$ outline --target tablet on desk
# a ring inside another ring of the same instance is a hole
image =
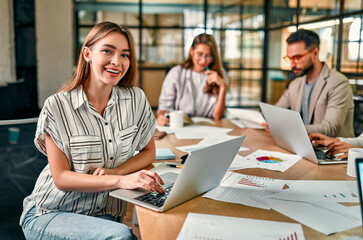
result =
[[[357,174],[357,180],[359,196],[361,209],[362,218],[363,220],[363,194],[362,196],[363,191],[362,186],[363,188],[363,158],[357,158],[355,161],[356,170]]]

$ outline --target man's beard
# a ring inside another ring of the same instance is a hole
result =
[[[305,75],[310,72],[313,68],[313,64],[310,65],[310,66],[304,69],[302,69],[292,68],[293,73],[294,71],[295,77],[300,77]],[[302,70],[304,71],[300,74],[299,75],[295,74],[294,70]]]

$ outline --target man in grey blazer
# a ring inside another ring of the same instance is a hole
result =
[[[354,105],[352,90],[348,80],[344,75],[329,68],[326,63],[319,61],[319,46],[320,42],[319,37],[315,32],[303,29],[302,28],[289,36],[287,40],[287,52],[284,59],[290,63],[293,72],[297,78],[291,82],[287,90],[275,105],[277,106],[291,109],[300,113],[308,133],[318,132],[331,137],[354,137],[353,124]]]

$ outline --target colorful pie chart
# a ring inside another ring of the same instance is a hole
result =
[[[257,157],[256,159],[261,162],[266,163],[280,163],[284,161],[282,159],[271,156],[260,156],[262,157]]]

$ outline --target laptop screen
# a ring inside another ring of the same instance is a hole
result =
[[[357,158],[356,161],[357,180],[358,185],[358,189],[360,201],[361,208],[362,220],[363,218],[363,194],[362,196],[363,190],[363,158]]]

